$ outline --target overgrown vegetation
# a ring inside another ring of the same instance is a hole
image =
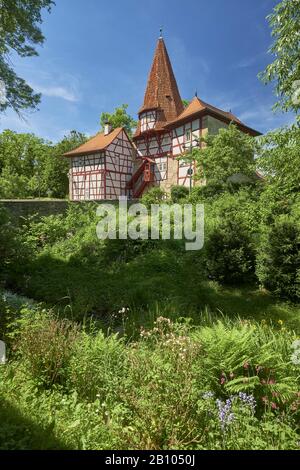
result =
[[[11,107],[17,114],[21,115],[27,109],[33,109],[37,107],[41,99],[41,95],[34,92],[30,85],[22,78],[18,76],[14,69],[12,57],[14,53],[22,58],[27,57],[37,56],[38,54],[36,47],[42,45],[45,39],[39,26],[43,21],[43,15],[45,11],[50,12],[55,3],[51,0],[24,0],[20,2],[17,0],[2,0],[0,6],[0,75],[1,85],[5,88],[0,90],[4,95],[0,101],[0,113]]]
[[[66,215],[14,220],[2,208],[0,213],[2,261],[0,275],[5,288],[21,292],[43,304],[31,308],[14,306],[2,300],[0,304],[1,313],[0,332],[8,347],[9,363],[0,370],[3,401],[0,416],[6,423],[0,441],[1,448],[152,449],[297,449],[299,440],[299,366],[292,361],[294,344],[300,331],[299,314],[299,240],[300,236],[299,195],[295,190],[296,178],[285,174],[285,190],[281,191],[277,172],[270,171],[268,178],[232,184],[224,180],[216,189],[216,179],[203,188],[195,188],[191,194],[174,187],[170,198],[159,187],[149,191],[141,200],[148,206],[159,203],[205,203],[205,243],[203,251],[185,252],[184,240],[98,240],[96,233],[96,203],[70,204]],[[269,158],[268,164],[289,150],[297,154],[297,141],[293,136],[298,132],[294,127],[290,135],[262,152],[262,160]],[[214,150],[226,146],[226,156],[232,155],[230,134],[238,132],[230,128],[221,132],[211,145]],[[23,430],[30,428],[25,438]]]
[[[83,134],[73,131],[56,144],[51,143],[39,138],[32,134],[18,134],[10,130],[6,130],[0,134],[0,198],[6,199],[21,198],[47,197],[64,198],[67,196],[69,182],[68,177],[69,163],[67,158],[62,158],[63,154],[85,142],[86,138]]]
[[[190,191],[182,187],[173,187],[170,196],[157,187],[146,193],[141,200],[148,207],[160,203],[202,203],[205,207],[205,242],[203,250],[192,252],[185,251],[184,240],[99,240],[96,235],[97,217],[95,203],[70,204],[66,215],[15,220],[0,207],[0,283],[2,288],[27,295],[32,301],[0,291],[0,337],[7,345],[8,362],[0,368],[0,449],[299,449],[300,392],[299,388],[300,314],[300,177],[300,128],[296,125],[270,133],[256,142],[231,125],[216,136],[206,137],[206,147],[184,156],[197,162],[197,179],[206,179],[206,184]],[[65,163],[59,156],[85,139],[75,132],[54,147],[35,137],[6,131],[0,135],[0,197],[45,195],[50,181],[55,195],[66,195]],[[287,39],[298,20],[297,0],[291,2],[284,0],[269,19],[274,27],[276,61],[266,71],[265,80],[277,79],[282,108],[298,110],[298,105],[291,106],[291,77],[297,78],[298,71]],[[134,124],[123,105],[114,115],[102,114],[102,125],[108,118],[113,126],[124,125],[130,130]],[[287,50],[289,70],[281,71]]]
[[[64,320],[60,320],[50,312],[30,311],[23,309],[16,335],[12,342],[9,365],[0,369],[0,386],[2,398],[0,414],[3,425],[0,440],[0,449],[28,448],[45,449],[171,449],[298,449],[299,394],[298,389],[299,368],[291,363],[293,334],[283,328],[276,331],[262,323],[226,319],[215,321],[203,317],[201,326],[196,327],[185,321],[172,322],[169,318],[157,317],[149,328],[142,328],[136,332],[136,341],[132,342],[126,334],[123,338],[113,335],[106,336],[91,323],[81,328]],[[123,318],[126,332],[126,313],[119,313]]]

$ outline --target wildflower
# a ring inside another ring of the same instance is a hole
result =
[[[273,409],[277,409],[277,407],[276,403],[272,402],[271,403],[271,408]]]
[[[229,376],[232,380],[234,377],[234,373],[232,372],[230,372]]]
[[[223,377],[221,377],[220,382],[221,386],[222,385],[226,382],[226,379]]]
[[[261,400],[266,404],[268,403],[268,398],[265,396],[263,396]]]
[[[284,322],[282,321],[284,320],[279,319],[277,323],[281,326],[282,326]]]
[[[214,397],[214,393],[210,391],[206,392],[205,392],[202,397],[204,399],[209,399]]]
[[[263,367],[259,365],[258,365],[255,367],[257,374],[264,369],[263,368]]]
[[[249,363],[247,362],[246,362],[243,364],[243,368],[246,369],[250,368],[249,367]]]
[[[228,398],[225,403],[218,399],[215,401],[219,411],[219,419],[221,426],[222,430],[225,431],[226,429],[231,423],[234,419],[234,413],[232,413],[232,401]]]
[[[238,395],[239,398],[241,402],[245,405],[250,407],[253,413],[255,412],[256,406],[256,401],[253,395],[247,395],[246,393],[240,392]]]
[[[130,310],[128,309],[130,308],[124,307],[120,310],[119,311],[118,313],[120,314],[124,314],[123,315]]]

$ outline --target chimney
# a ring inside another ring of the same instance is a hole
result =
[[[112,128],[109,122],[107,122],[109,121],[105,122],[104,129],[104,135],[108,135],[111,132]]]

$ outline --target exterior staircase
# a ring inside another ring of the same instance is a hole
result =
[[[144,157],[141,164],[134,173],[132,177],[127,184],[127,189],[132,191],[132,197],[135,199],[141,197],[141,196],[146,188],[154,183],[154,167],[155,161],[147,157]]]

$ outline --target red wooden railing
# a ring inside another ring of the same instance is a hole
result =
[[[153,169],[154,162],[145,159],[140,166],[133,175],[131,179],[127,184],[127,189],[133,189],[133,198],[139,198],[142,194],[146,186],[154,182],[154,167]]]

